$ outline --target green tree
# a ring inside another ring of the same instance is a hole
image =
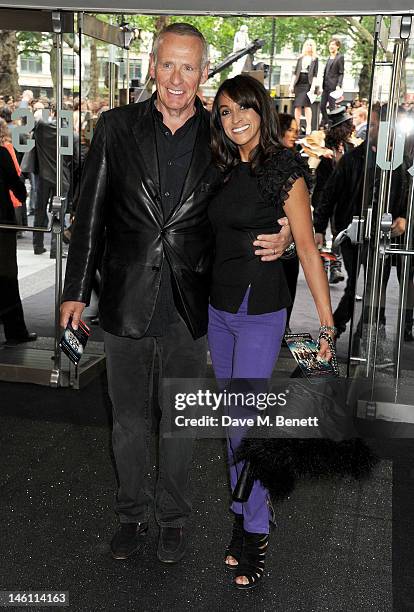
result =
[[[368,95],[372,57],[374,24],[375,18],[371,16],[357,17],[276,17],[276,45],[279,49],[287,44],[300,45],[308,36],[316,40],[319,53],[322,57],[328,55],[327,45],[331,36],[349,37],[352,41],[352,50],[345,47],[344,52],[352,53],[352,58],[359,72],[359,82],[360,92],[363,97]],[[258,38],[264,40],[263,54],[270,54],[271,47],[272,17],[264,17],[172,16],[163,20],[157,17],[141,16],[133,16],[127,20],[136,27],[151,31],[156,35],[164,24],[183,21],[190,23],[204,33],[208,41],[220,54],[219,61],[232,52],[234,36],[243,23],[249,26],[249,36],[251,40]]]
[[[18,54],[17,50],[16,31],[0,30],[0,93],[3,95],[12,95],[15,99],[20,92],[20,88],[18,82],[17,62]]]
[[[205,36],[209,44],[213,46],[219,53],[219,61],[232,52],[234,36],[240,26],[244,23],[250,24],[251,20],[256,18],[226,17],[198,16],[172,16],[168,17],[164,16],[128,16],[129,25],[152,33],[156,36],[163,28],[170,23],[180,22],[184,21],[198,28]],[[220,78],[225,78],[225,71]],[[151,81],[148,89],[152,87]],[[150,77],[148,74],[146,80]]]
[[[97,51],[97,41],[92,40],[90,46],[90,60],[89,83],[89,87],[88,96],[92,99],[97,99],[99,92],[99,71]],[[83,92],[80,93],[83,94]]]
[[[54,41],[54,36],[51,32],[46,33],[23,31],[19,31],[16,36],[16,41],[18,53],[23,56],[45,54],[49,54],[50,58],[50,75],[52,80],[54,96],[56,99],[56,62],[57,56]],[[66,33],[62,35],[64,43],[77,54],[79,54],[79,46],[74,35]]]

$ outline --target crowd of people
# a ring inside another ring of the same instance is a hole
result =
[[[7,124],[3,139],[11,144],[13,130],[23,123],[22,119],[12,120],[12,114],[17,109],[25,109],[33,114],[35,126],[30,134],[20,132],[19,142],[24,145],[29,137],[35,140],[34,148],[25,153],[18,146],[15,150],[19,171],[27,182],[28,200],[22,203],[15,204],[16,222],[24,226],[46,227],[48,223],[48,215],[53,197],[56,193],[56,106],[54,100],[43,96],[35,99],[31,90],[25,90],[16,101],[12,96],[0,96],[0,116]],[[63,181],[62,188],[66,203],[67,213],[71,212],[74,191],[78,182],[81,164],[87,152],[93,127],[102,112],[108,110],[108,100],[104,98],[88,100],[65,95],[63,100],[62,109],[72,113],[74,138],[73,155],[63,156]],[[35,255],[42,255],[45,251],[42,233],[33,233],[33,249]],[[50,254],[50,258],[55,258],[55,246],[53,243]],[[27,221],[33,215],[32,223]]]
[[[11,96],[0,96],[0,144],[2,156],[2,194],[0,210],[0,223],[5,224],[44,228],[48,226],[53,198],[56,194],[56,109],[54,101],[46,97],[34,98],[32,90],[25,90],[16,100]],[[70,219],[73,214],[73,196],[79,181],[80,169],[90,144],[89,130],[98,119],[101,113],[109,109],[105,98],[90,101],[64,96],[63,108],[73,113],[74,142],[72,155],[62,156],[62,188],[68,225],[63,238],[67,244],[70,239]],[[2,271],[0,276],[1,290],[0,317],[3,323],[6,341],[5,346],[12,346],[36,340],[37,332],[29,332],[26,327],[19,293],[16,248],[16,240],[23,237],[23,231],[2,230],[1,235]],[[13,146],[13,131],[24,122],[20,119],[12,119],[15,109],[23,109],[33,114],[34,128],[30,134],[20,132],[18,139],[20,144],[26,145],[29,138],[34,139],[34,147],[25,153],[23,147]],[[46,251],[43,232],[33,232],[33,255],[43,255]],[[56,259],[56,236],[51,237],[50,258]]]

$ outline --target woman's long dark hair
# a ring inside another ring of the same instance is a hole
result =
[[[248,75],[239,75],[233,78],[225,80],[219,88],[214,100],[211,116],[211,145],[213,162],[219,167],[222,172],[228,172],[240,162],[240,156],[238,148],[226,135],[223,128],[218,103],[221,94],[225,94],[236,103],[247,108],[251,108],[261,117],[259,143],[250,154],[251,169],[254,174],[266,161],[271,155],[281,148],[279,123],[276,110],[268,93],[262,84],[254,78]]]
[[[330,128],[327,132],[325,138],[325,146],[331,149],[338,149],[340,145],[345,145],[348,141],[354,129],[351,119],[336,126]]]
[[[286,132],[290,129],[292,122],[292,121],[296,120],[294,116],[288,113],[279,113],[278,116],[280,127],[280,137],[282,138],[284,137]]]

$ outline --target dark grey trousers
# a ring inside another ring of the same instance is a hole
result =
[[[139,339],[120,337],[105,332],[105,344],[109,390],[113,408],[113,425],[112,442],[119,483],[115,507],[121,522],[147,522],[152,497],[148,484],[150,470],[151,410],[152,403],[154,364],[158,355],[160,388],[158,396],[161,412],[159,431],[159,466],[155,490],[155,516],[159,526],[183,527],[191,511],[191,502],[188,483],[192,457],[193,439],[185,438],[163,437],[164,431],[171,431],[170,426],[173,407],[162,397],[161,378],[201,378],[205,376],[207,351],[206,338],[193,339],[182,319],[169,325],[167,334],[161,338],[147,337]]]
[[[336,104],[336,100],[329,95],[332,89],[324,89],[322,93],[320,107],[320,111],[322,115],[322,123],[325,124],[329,122],[329,117],[327,111],[327,104],[329,107],[329,111],[335,110]]]

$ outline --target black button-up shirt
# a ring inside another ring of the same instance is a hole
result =
[[[200,108],[201,103],[196,97],[196,112],[186,123],[173,134],[163,121],[162,113],[158,111],[155,104],[157,96],[154,96],[152,110],[156,139],[156,144],[159,170],[161,201],[165,223],[179,203],[185,180],[190,166],[200,118]],[[168,324],[178,319],[178,314],[174,303],[173,284],[170,267],[165,259],[162,273],[160,287],[153,316],[145,336],[163,336],[166,332]]]

